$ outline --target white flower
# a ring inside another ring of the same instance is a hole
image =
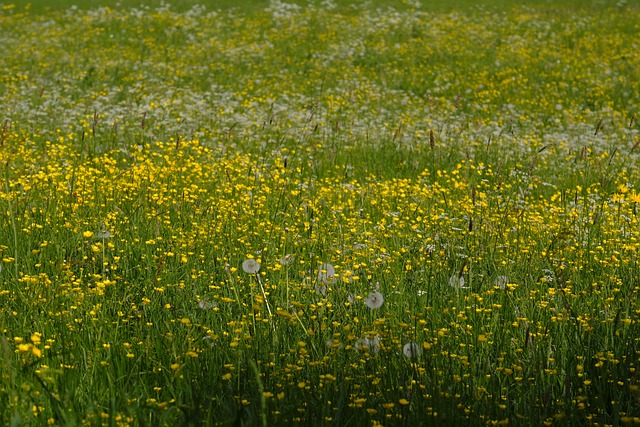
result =
[[[403,348],[403,354],[407,357],[413,360],[414,359],[420,356],[421,352],[420,348],[416,342],[410,342],[406,344],[405,344]]]
[[[502,275],[501,276],[497,276],[494,281],[494,286],[499,288],[501,289],[505,289],[507,284],[508,284],[508,279],[506,276]]]
[[[315,290],[317,295],[319,295],[326,296],[327,288],[324,284],[319,283],[315,285]]]
[[[217,307],[217,302],[208,300],[206,299],[202,299],[199,303],[199,307],[204,310],[212,309],[216,307]]]
[[[370,292],[365,302],[366,305],[371,309],[377,309],[381,307],[384,302],[384,298],[382,294],[381,293],[377,291],[372,291],[374,292]]]
[[[368,351],[374,354],[378,353],[381,340],[379,336],[380,335],[376,335],[372,337],[364,337],[357,341],[354,347],[359,350]]]
[[[248,274],[257,274],[260,269],[260,264],[254,259],[250,258],[245,260],[242,264],[243,271],[247,273]]]
[[[288,254],[279,260],[279,261],[281,265],[285,265],[285,266],[290,264],[294,261],[295,257],[291,254]]]
[[[110,231],[106,230],[101,230],[95,234],[95,237],[99,239],[107,239],[111,237],[112,237],[112,233]]]
[[[318,276],[318,281],[326,285],[330,283],[334,280],[335,272],[334,268],[331,264],[327,263],[323,264],[319,267]]]
[[[458,274],[455,274],[450,277],[449,281],[449,285],[454,288],[461,289],[465,289],[465,285],[464,287],[465,282],[464,277]]]

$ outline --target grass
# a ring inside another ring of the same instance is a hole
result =
[[[554,2],[482,8],[460,3],[457,8],[381,3],[353,6],[261,4],[246,7],[103,7],[35,2],[29,7],[4,5],[0,14],[2,49],[0,158],[2,170],[0,234],[0,406],[1,425],[459,425],[616,425],[640,423],[638,263],[640,183],[638,8],[621,2],[581,4]]]

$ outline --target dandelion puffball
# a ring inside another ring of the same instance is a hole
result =
[[[384,298],[382,294],[381,293],[377,291],[372,291],[374,292],[370,292],[366,300],[365,299],[365,304],[371,309],[377,309],[381,307],[384,302]]]
[[[285,266],[291,264],[293,261],[295,257],[291,254],[288,254],[279,260],[280,264]]]
[[[372,337],[364,337],[356,342],[355,347],[357,350],[361,350],[368,351],[373,354],[377,354],[380,348],[379,348],[381,341],[379,335],[376,335]]]
[[[260,269],[260,264],[254,259],[250,258],[245,260],[242,264],[242,268],[245,273],[250,274],[257,274]]]
[[[494,281],[494,286],[495,286],[501,289],[505,289],[507,284],[508,284],[508,279],[506,276],[502,275],[497,277],[496,277]]]
[[[410,342],[406,344],[405,344],[403,348],[403,354],[407,357],[411,359],[417,358],[420,354],[421,351],[420,348],[416,342]]]
[[[335,274],[335,270],[334,268],[331,264],[327,263],[326,264],[322,264],[319,268],[318,275],[318,281],[323,283],[324,284],[328,284],[333,281]]]
[[[206,299],[202,299],[199,303],[199,307],[204,310],[208,310],[217,307],[217,303],[215,301],[211,301]]]
[[[464,277],[460,275],[456,274],[455,274],[450,277],[449,281],[449,285],[454,288],[461,289],[465,288],[464,286],[465,282]]]

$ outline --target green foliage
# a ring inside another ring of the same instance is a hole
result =
[[[453,425],[617,425],[637,422],[640,416],[640,356],[638,252],[640,248],[639,132],[640,56],[636,40],[640,10],[623,2],[542,2],[478,7],[468,2],[305,3],[225,3],[140,6],[123,1],[106,7],[49,2],[3,6],[0,14],[3,73],[0,77],[0,163],[2,170],[0,233],[0,425],[9,425]]]

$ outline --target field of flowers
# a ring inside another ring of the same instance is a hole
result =
[[[26,6],[0,5],[0,169],[0,424],[13,426],[338,425],[640,425],[640,124],[640,8],[623,2],[574,9],[558,4],[432,11],[414,1],[400,7],[335,5],[331,0],[298,5],[275,1],[249,10],[195,6],[182,12],[168,7],[63,8],[45,13]]]

